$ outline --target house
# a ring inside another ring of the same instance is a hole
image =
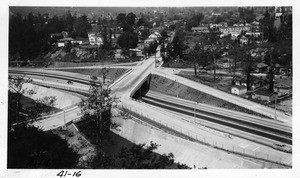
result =
[[[251,90],[254,90],[261,87],[265,86],[265,85],[267,82],[261,78],[261,79],[256,78],[252,77],[251,76],[249,83],[250,86],[249,86]],[[244,78],[236,77],[235,80],[235,85],[238,86],[247,86],[247,82],[246,78]]]
[[[210,15],[215,16],[221,16],[221,13],[212,12],[212,14]]]
[[[144,43],[148,45],[156,40],[153,38],[146,38],[148,39],[144,40]]]
[[[245,33],[245,35],[257,37],[262,36],[262,32],[257,32],[249,31]]]
[[[146,43],[138,43],[137,45],[137,49],[142,50],[144,49],[146,45],[144,44]]]
[[[253,21],[251,24],[251,25],[258,26],[260,23],[257,21]]]
[[[74,39],[69,37],[67,38],[65,38],[59,39],[57,43],[58,47],[63,47],[68,43],[72,43],[70,42],[75,40]]]
[[[155,40],[159,38],[160,37],[161,37],[159,33],[155,32],[151,34],[150,34],[148,38],[152,39],[156,39]]]
[[[209,26],[211,29],[215,28],[224,27],[228,27],[228,26],[227,22],[221,22],[217,24],[210,23]]]
[[[259,78],[252,78],[250,82],[250,85],[252,86],[250,86],[252,90],[254,90],[261,87],[266,86],[266,85],[268,82],[268,81],[261,78],[257,79]]]
[[[227,35],[232,34],[230,35],[237,34],[239,34],[237,35],[241,34],[242,31],[245,31],[246,32],[251,30],[251,27],[249,26],[229,26],[227,27],[219,27],[219,31],[224,34]]]
[[[125,59],[125,58],[122,54],[122,50],[121,49],[117,49],[116,51],[115,49],[115,54],[114,55],[115,59]]]
[[[209,33],[209,27],[207,26],[200,26],[198,27],[192,27],[191,30],[196,33]]]
[[[96,33],[90,33],[88,34],[89,42],[91,45],[98,45],[99,46],[103,44],[102,36],[101,38],[100,36],[95,34]]]
[[[135,57],[142,58],[146,56],[142,53],[142,51],[138,49],[129,49],[130,51],[130,56]]]
[[[258,63],[256,66],[256,70],[255,68],[256,71],[261,73],[266,71],[268,69],[268,65],[267,65],[264,63]]]
[[[238,95],[242,95],[246,94],[247,90],[247,87],[243,85],[235,85],[231,87],[231,93],[234,94]]]
[[[69,41],[73,44],[79,44],[80,45],[89,44],[89,39],[87,38],[77,38],[75,39],[71,41]]]
[[[253,99],[257,99],[263,101],[271,102],[275,100],[277,97],[277,93],[273,91],[270,91],[266,89],[262,89],[257,91],[252,95],[252,96]]]
[[[292,94],[292,78],[283,78],[285,79],[280,78],[279,79],[275,79],[274,86],[274,92],[275,90],[278,94],[278,96],[281,96],[288,95]]]
[[[238,86],[247,86],[247,83],[245,78],[243,78],[235,77],[235,85]]]
[[[240,39],[240,43],[243,45],[247,45],[248,43],[248,38],[244,36],[243,35]]]

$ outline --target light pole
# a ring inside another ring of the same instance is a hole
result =
[[[66,129],[66,125],[65,114],[65,110],[63,110],[64,116],[64,126]]]
[[[196,120],[196,108],[197,102],[195,102],[194,109],[194,117]]]
[[[276,121],[277,118],[276,112],[277,98],[277,93],[275,96],[275,116],[274,117]]]

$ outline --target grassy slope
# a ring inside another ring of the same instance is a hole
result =
[[[205,104],[223,108],[229,109],[246,113],[259,116],[263,116],[262,115],[247,109],[234,104],[228,102],[218,98],[189,87],[181,84],[179,84],[173,81],[160,76],[154,75],[152,75],[150,89],[151,90],[159,92],[173,96],[177,96],[177,94],[179,98],[181,98]]]

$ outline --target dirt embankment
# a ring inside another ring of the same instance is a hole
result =
[[[156,75],[152,75],[150,87],[150,91],[151,90],[163,93],[169,95],[173,96],[177,96],[181,98],[205,104],[214,106],[233,110],[250,114],[259,116],[263,116],[262,115],[234,104],[228,102],[208,94],[199,91],[195,89],[189,87],[185,85],[180,84],[172,80]]]

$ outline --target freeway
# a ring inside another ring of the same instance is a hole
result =
[[[208,86],[188,79],[175,75],[169,73],[162,69],[156,69],[152,71],[152,74],[154,74],[162,76],[175,81],[182,84],[200,91],[216,97],[232,103],[261,114],[274,118],[274,109],[254,102],[245,99],[216,89]],[[276,119],[286,123],[290,125],[291,126],[292,125],[291,118],[291,117],[286,115],[282,112],[277,110],[276,115],[277,113],[277,117]]]
[[[145,77],[146,77],[154,71],[155,67],[155,57],[153,56],[148,59],[144,61],[141,65],[137,67],[130,73],[117,83],[111,87],[112,91],[112,94],[120,98],[120,104],[131,111],[139,113],[151,119],[155,122],[162,124],[164,124],[168,127],[179,130],[183,133],[187,133],[190,135],[196,136],[200,139],[208,139],[203,133],[199,127],[192,123],[186,122],[185,118],[189,117],[191,116],[182,116],[182,114],[170,115],[168,110],[160,108],[158,109],[153,106],[150,106],[141,102],[133,101],[130,97],[135,88],[143,82]],[[42,127],[45,125],[44,129],[49,129],[64,125],[65,121],[68,122],[79,117],[78,113],[81,111],[75,109],[73,111],[62,113],[58,116],[47,118],[48,119],[38,121],[37,125]],[[283,161],[288,164],[291,164],[291,162],[289,154],[283,156],[281,154],[280,158],[287,157]],[[224,144],[232,145],[236,145],[238,143],[232,142],[224,142]],[[257,151],[258,147],[252,149]],[[68,74],[72,77],[76,76]],[[260,138],[255,136],[252,138]],[[67,72],[66,73],[61,75],[65,75]],[[47,74],[50,72],[46,72]],[[51,77],[55,77],[54,75]]]
[[[214,123],[214,128],[219,130],[220,126],[228,126],[222,131],[228,132],[230,128],[234,128],[241,131],[246,132],[242,134],[248,136],[243,136],[244,138],[253,139],[253,134],[288,144],[292,145],[292,129],[284,124],[278,123],[272,120],[261,119],[261,118],[258,119],[251,116],[246,118],[243,114],[229,110],[203,105],[196,104],[186,100],[178,100],[177,98],[150,91],[142,100],[147,103],[152,105],[186,115],[194,116],[195,118],[203,120],[210,123]],[[246,134],[251,132],[250,137]],[[230,133],[234,135],[236,131]],[[266,142],[259,142],[264,144]],[[256,141],[261,141],[260,139]]]

